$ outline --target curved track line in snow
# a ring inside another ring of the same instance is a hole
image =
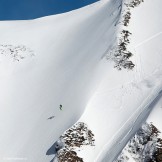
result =
[[[141,60],[141,58],[139,54],[137,54],[135,55],[136,59],[135,58],[136,62],[135,60],[136,64],[136,76],[135,76],[138,82],[139,81],[142,79],[143,79],[143,71],[141,65],[142,65]],[[162,30],[161,32],[159,32],[148,38],[143,41],[135,46],[134,49],[135,49],[145,44],[154,39],[162,34]]]
[[[136,76],[135,76],[138,82],[139,81],[143,79],[143,71],[141,65],[142,65],[141,60],[141,56],[138,54],[136,54],[135,56],[136,58],[136,62],[135,60],[136,64]],[[148,38],[143,41],[135,46],[134,49],[135,49],[145,44],[154,39],[162,34],[162,30],[161,32],[159,32]]]
[[[103,157],[107,149],[106,149],[108,145],[109,145],[111,141],[113,141],[114,138],[123,130],[125,125],[133,118],[135,114],[140,112],[140,113],[146,110],[147,110],[147,109],[151,103],[155,102],[154,101],[158,96],[161,91],[162,90],[158,90],[161,89],[161,84],[155,88],[154,87],[154,91],[153,89],[152,92],[143,102],[137,109],[129,118],[123,125],[114,135],[112,138],[112,140],[109,140],[109,142],[105,144],[105,145],[101,151],[100,152],[95,161],[95,162],[99,162],[100,161],[100,157]],[[146,101],[147,103],[147,104],[145,103]]]
[[[140,43],[135,46],[135,48],[136,48],[144,44],[157,37],[162,34],[162,31],[146,39]]]

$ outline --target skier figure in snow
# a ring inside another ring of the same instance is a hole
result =
[[[60,110],[62,110],[62,105],[59,106]]]

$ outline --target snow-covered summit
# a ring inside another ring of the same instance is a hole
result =
[[[66,13],[37,19],[28,21],[1,21],[0,24],[0,129],[0,161],[4,162],[8,160],[14,161],[43,162],[52,162],[54,157],[52,147],[59,137],[66,130],[78,121],[86,123],[94,135],[95,141],[95,147],[86,147],[76,153],[86,162],[110,162],[114,160],[130,138],[136,131],[147,117],[153,107],[152,103],[158,95],[162,88],[162,77],[161,62],[162,58],[160,45],[161,39],[160,30],[162,26],[160,5],[162,4],[161,0],[155,0],[154,4],[151,0],[145,0],[139,7],[133,8],[130,7],[131,15],[131,20],[128,15],[122,13],[128,9],[124,4],[132,1],[112,0],[103,0],[86,7]],[[112,56],[112,51],[119,45],[123,46],[120,41],[120,33],[123,29],[132,33],[128,47],[122,53],[117,59]],[[118,70],[114,67],[115,63],[119,64],[123,67],[128,59],[125,60],[124,52],[128,53],[130,50],[133,54],[132,60],[135,66],[132,70]],[[130,19],[129,26],[123,26],[122,16],[126,16],[125,20]]]

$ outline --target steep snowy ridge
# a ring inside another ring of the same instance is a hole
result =
[[[94,149],[85,149],[81,154],[85,161],[110,162],[114,160],[128,141],[146,119],[150,112],[154,107],[153,101],[155,100],[159,93],[162,89],[162,77],[161,79],[162,71],[161,64],[162,60],[161,49],[161,39],[160,30],[162,26],[161,18],[162,19],[160,6],[162,2],[160,0],[156,0],[154,3],[150,0],[147,0],[138,7],[131,10],[131,17],[130,24],[127,29],[132,33],[132,36],[130,46],[131,50],[134,52],[133,61],[135,63],[135,67],[133,71],[122,71],[108,70],[102,83],[101,83],[94,96],[89,103],[87,107],[85,112],[79,121],[87,123],[93,132],[95,136],[96,141],[96,145]],[[156,7],[156,12],[154,11]],[[98,152],[100,152],[98,156]]]
[[[0,161],[14,160],[26,160],[30,162],[48,162],[54,157],[45,155],[47,151],[64,131],[78,120],[85,108],[95,89],[100,80],[103,76],[105,68],[100,61],[105,52],[114,42],[116,38],[116,30],[115,23],[119,20],[121,1],[116,0],[102,1],[97,3],[72,12],[38,19],[29,21],[5,21],[0,22],[0,42],[2,55],[0,57],[0,79],[0,87],[1,91],[0,96],[0,126],[1,130],[0,141],[1,145],[0,150]],[[29,48],[34,52],[34,56],[27,56],[19,60],[14,60],[24,50]],[[58,109],[60,104],[62,105],[62,110]],[[24,49],[18,50],[19,47],[24,47]]]
[[[123,25],[120,21],[125,8],[125,2],[132,2],[128,0],[101,0],[101,1],[77,10],[62,14],[37,19],[28,21],[1,21],[0,24],[0,124],[0,162],[13,161],[44,162],[53,162],[55,152],[52,147],[62,133],[78,121],[86,123],[94,135],[95,142],[95,146],[88,146],[81,148],[76,151],[79,157],[83,158],[83,162],[111,162],[115,159],[126,144],[146,119],[150,112],[154,107],[154,103],[162,89],[162,54],[161,43],[162,39],[161,35],[162,21],[161,10],[162,0],[146,0],[138,7],[131,9],[131,18],[129,26],[125,28],[132,33],[129,47],[133,54],[132,60],[135,65],[133,70],[122,69],[121,71],[114,68],[114,61],[107,59],[103,56],[110,54],[110,50],[116,45],[120,35]]]

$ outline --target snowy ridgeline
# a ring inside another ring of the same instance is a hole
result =
[[[129,69],[133,69],[135,65],[134,64],[131,60],[129,60],[132,55],[133,55],[132,52],[129,51],[130,37],[132,34],[129,30],[128,28],[130,23],[131,18],[131,14],[132,8],[138,7],[144,0],[134,0],[128,3],[124,3],[124,10],[121,16],[121,19],[119,23],[117,24],[121,24],[120,30],[121,30],[117,40],[117,44],[112,47],[112,48],[106,57],[108,59],[110,59],[114,61],[115,62],[115,66],[114,67],[121,71],[122,68]]]
[[[3,56],[8,57],[11,59],[15,61],[19,61],[25,58],[30,56],[31,57],[35,55],[33,50],[32,50],[24,45],[17,45],[17,46],[6,44],[0,44],[0,58],[2,59]]]
[[[142,126],[132,139],[129,141],[119,156],[117,160],[113,161],[116,162],[162,162],[162,140],[159,136],[160,132],[152,123],[150,124],[146,123],[142,125]]]

